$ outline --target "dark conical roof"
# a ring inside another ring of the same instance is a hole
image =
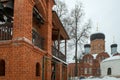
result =
[[[94,33],[96,34],[92,34],[90,37],[91,42],[92,41],[96,39],[103,39],[104,40],[105,39],[105,35],[102,33]]]
[[[84,47],[91,47],[90,44],[85,44]]]
[[[113,44],[112,43],[111,48],[113,47],[117,47],[117,44]]]

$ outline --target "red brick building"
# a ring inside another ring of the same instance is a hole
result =
[[[65,47],[66,45],[66,40],[70,38],[69,37],[66,32],[56,13],[57,12],[52,11],[52,8],[55,3],[54,0],[0,0],[0,80],[67,80],[67,73],[66,54],[66,46],[65,49],[65,53],[61,53],[60,50],[60,41],[63,40],[65,41]],[[54,42],[57,41],[57,46],[56,48]]]
[[[100,62],[106,58],[110,57],[109,56],[108,53],[105,52],[105,35],[102,33],[94,33],[96,34],[92,34],[90,37],[90,39],[91,43],[89,44],[84,45],[85,51],[83,54],[83,56],[80,60],[78,64],[78,77],[82,76],[87,77],[92,76],[99,77],[101,75],[100,68]],[[69,66],[69,77],[75,77],[75,63],[70,63]]]

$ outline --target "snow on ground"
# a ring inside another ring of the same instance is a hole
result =
[[[83,80],[120,80],[120,78],[110,77],[106,76],[103,78],[93,78],[89,79],[91,78],[85,79],[80,79]]]

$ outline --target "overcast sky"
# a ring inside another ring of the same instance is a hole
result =
[[[85,14],[85,18],[88,19],[90,18],[91,19],[93,23],[92,30],[91,34],[98,32],[96,31],[97,23],[99,27],[99,32],[100,32],[104,33],[106,38],[105,37],[106,45],[106,53],[107,51],[110,55],[111,51],[110,45],[113,44],[113,37],[115,37],[114,42],[115,43],[119,44],[118,45],[118,52],[120,52],[120,0],[61,0],[62,1],[66,3],[68,8],[69,8],[70,11],[74,6],[76,2],[77,1],[77,2],[81,1],[83,3],[83,7]]]
[[[81,0],[82,3],[83,3],[83,7],[85,14],[85,18],[88,19],[90,18],[92,20],[93,24],[93,28],[91,33],[95,33],[96,31],[97,23],[99,27],[99,32],[100,32],[104,33],[106,37],[105,42],[106,40],[106,52],[110,52],[108,53],[112,52],[110,50],[110,46],[113,42],[113,36],[115,36],[115,43],[119,44],[118,45],[118,52],[120,52],[120,0]],[[80,0],[61,0],[66,3],[68,8],[71,9],[73,8],[76,1],[78,1],[79,3]]]

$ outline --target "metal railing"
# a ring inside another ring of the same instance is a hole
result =
[[[44,49],[44,38],[39,35],[35,30],[32,30],[32,43],[36,46],[42,49]]]
[[[7,40],[12,40],[13,32],[13,23],[5,22],[7,23],[1,24],[0,25],[0,41]],[[36,46],[42,49],[44,49],[44,38],[39,35],[36,31],[32,30],[32,43]]]
[[[59,49],[56,49],[53,45],[52,47],[52,52],[53,56],[54,56],[64,61],[66,61],[66,56],[61,52],[57,50]]]
[[[12,23],[3,23],[5,24],[0,24],[0,40],[11,40],[12,39],[12,35],[13,25]]]

